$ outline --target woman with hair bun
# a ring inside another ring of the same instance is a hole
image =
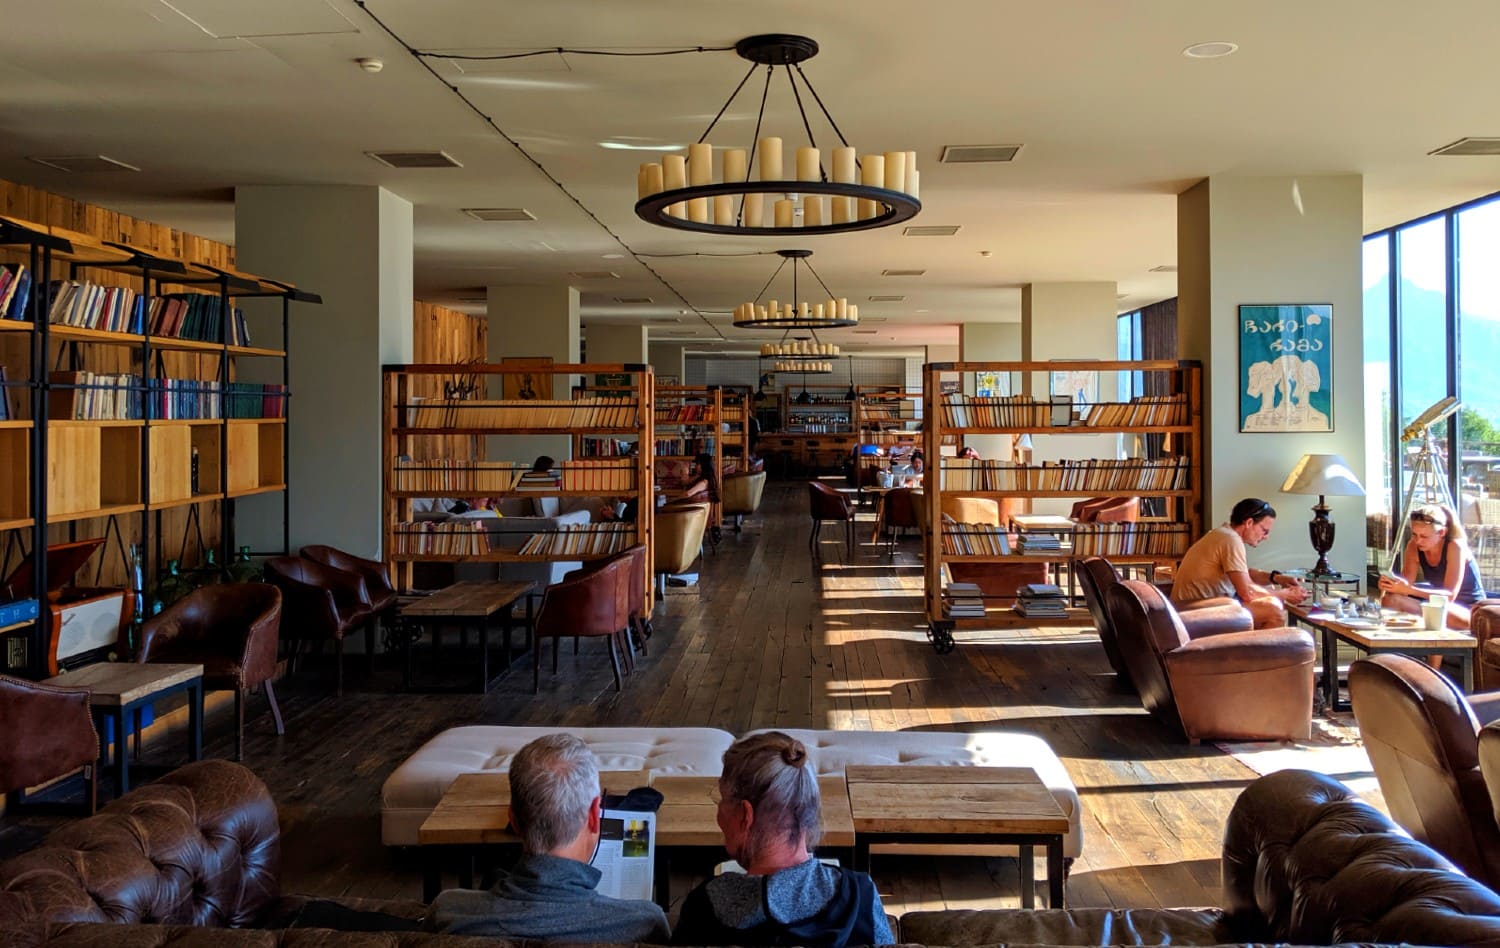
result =
[[[674,943],[695,945],[800,946],[831,948],[894,943],[876,887],[868,874],[824,865],[811,855],[820,835],[820,797],[818,784],[804,745],[783,732],[767,732],[740,739],[725,752],[719,785],[718,820],[728,853],[745,871],[725,873],[698,886],[686,897],[674,935]]]

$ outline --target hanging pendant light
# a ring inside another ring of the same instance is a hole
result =
[[[819,44],[807,37],[782,33],[750,36],[736,43],[736,53],[753,64],[696,143],[689,146],[687,155],[664,155],[660,163],[643,163],[638,170],[636,214],[647,222],[678,229],[735,235],[830,234],[877,228],[909,220],[921,210],[915,151],[874,152],[858,158],[799,65],[817,54]],[[766,79],[751,148],[721,148],[718,163],[707,137],[758,68],[766,66]],[[785,173],[782,136],[763,136],[766,103],[778,65],[784,69],[808,143],[794,150],[791,175]],[[825,165],[797,84],[799,78],[840,142]]]
[[[853,357],[852,354],[848,357],[849,375],[849,386],[845,396],[845,400],[851,403],[855,401],[857,396],[853,381]]]
[[[775,251],[782,259],[755,299],[738,305],[733,312],[733,325],[738,328],[827,329],[853,326],[859,323],[858,306],[835,296],[810,263],[812,250],[787,249]],[[769,289],[790,262],[791,265],[791,301],[785,301],[775,298],[766,299]],[[802,299],[800,292],[800,271],[805,267],[828,297],[814,301]]]

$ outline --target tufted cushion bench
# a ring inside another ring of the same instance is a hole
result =
[[[986,731],[969,733],[922,731],[887,732],[779,729],[806,744],[818,776],[844,773],[848,765],[981,766],[1023,766],[1033,768],[1069,819],[1070,830],[1064,841],[1064,856],[1071,859],[1082,854],[1081,806],[1076,787],[1059,758],[1045,741],[1033,735],[999,731]],[[943,846],[894,844],[875,848],[876,852],[897,852],[990,853],[1014,851],[1014,847]]]
[[[713,728],[672,727],[660,728],[590,728],[467,726],[446,730],[436,735],[393,771],[382,787],[382,842],[388,846],[417,845],[419,829],[454,779],[463,773],[506,772],[515,753],[532,740],[548,734],[562,732],[575,735],[591,747],[603,771],[643,771],[663,775],[714,775],[720,772],[723,752],[734,742],[733,734]]]
[[[455,778],[468,772],[506,772],[516,751],[535,738],[558,731],[574,734],[587,743],[598,757],[602,771],[647,771],[653,774],[716,775],[721,771],[722,754],[736,739],[726,731],[709,728],[578,728],[467,726],[440,732],[393,772],[382,789],[382,841],[389,846],[417,845],[420,827]],[[1070,859],[1082,854],[1081,808],[1076,788],[1055,752],[1039,737],[1011,732],[878,732],[782,729],[807,745],[818,775],[842,774],[848,764],[895,764],[971,766],[1027,766],[1033,768],[1069,817],[1071,829],[1064,842],[1064,855]],[[923,851],[1002,853],[1006,847],[926,847]],[[894,846],[877,851],[894,851],[910,847]]]

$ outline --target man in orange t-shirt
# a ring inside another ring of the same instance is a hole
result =
[[[1236,504],[1227,523],[1212,530],[1188,549],[1176,571],[1171,599],[1178,610],[1188,610],[1209,604],[1208,600],[1226,597],[1237,598],[1252,613],[1255,628],[1278,628],[1286,625],[1285,602],[1300,603],[1309,594],[1299,579],[1274,571],[1253,570],[1247,565],[1246,548],[1257,546],[1270,535],[1277,514],[1268,502],[1255,498],[1247,498]]]

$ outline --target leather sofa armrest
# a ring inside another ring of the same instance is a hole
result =
[[[1468,701],[1482,727],[1500,719],[1500,691],[1495,691],[1468,696]]]
[[[1315,648],[1311,636],[1305,631],[1287,628],[1225,633],[1194,639],[1164,655],[1164,662],[1169,673],[1184,672],[1191,674],[1230,674],[1256,671],[1314,662]]]
[[[1253,630],[1253,615],[1235,600],[1226,598],[1206,600],[1205,604],[1179,613],[1179,617],[1190,638],[1199,638],[1233,632]]]
[[[280,575],[274,582],[283,593],[283,615],[296,617],[298,626],[304,624],[329,630],[336,629],[339,623],[339,615],[333,590]]]

